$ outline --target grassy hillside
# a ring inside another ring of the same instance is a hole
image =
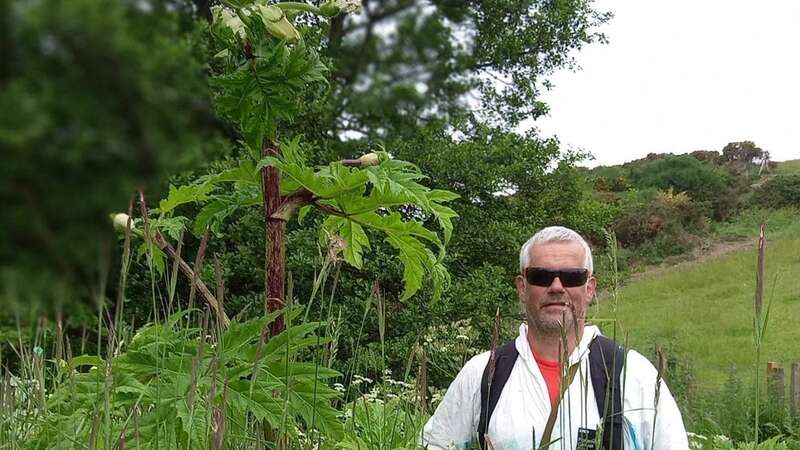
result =
[[[719,386],[728,376],[731,366],[736,365],[738,373],[746,377],[753,372],[753,303],[755,283],[757,220],[754,214],[749,214],[738,223],[729,226],[729,237],[741,236],[747,225],[751,224],[749,241],[736,250],[696,262],[684,264],[646,274],[620,289],[616,315],[623,333],[627,333],[630,345],[649,356],[658,343],[689,364],[699,386]],[[782,362],[787,365],[800,360],[800,258],[800,213],[796,211],[778,211],[767,218],[768,228],[775,231],[769,233],[765,271],[765,299],[772,299],[772,306],[762,359]],[[597,307],[595,314],[600,318],[614,317],[613,299],[607,296]]]
[[[775,170],[775,174],[796,174],[800,173],[800,159],[791,160],[778,162],[778,164]]]

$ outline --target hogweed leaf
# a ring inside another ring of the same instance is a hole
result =
[[[343,239],[345,243],[343,251],[343,255],[346,261],[353,266],[359,269],[363,268],[363,256],[364,250],[370,248],[369,240],[362,226],[357,222],[336,216],[329,216],[324,225],[326,232],[330,234],[336,233]]]
[[[183,204],[206,200],[213,187],[208,184],[202,183],[183,186],[177,188],[171,184],[169,188],[169,193],[166,199],[160,201],[159,206],[159,212],[163,214],[167,213],[179,206]]]

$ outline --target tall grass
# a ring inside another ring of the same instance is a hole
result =
[[[36,327],[33,345],[13,344],[16,358],[14,374],[8,362],[0,360],[0,449],[55,448],[214,448],[250,449],[265,448],[305,449],[334,448],[413,448],[426,417],[419,399],[427,397],[427,389],[420,393],[408,371],[397,381],[385,367],[378,384],[358,375],[358,365],[342,375],[331,368],[336,360],[341,313],[334,305],[339,261],[333,253],[327,253],[316,276],[313,292],[305,305],[295,305],[290,282],[285,310],[247,320],[236,318],[227,324],[222,314],[203,304],[194,308],[194,297],[205,256],[206,236],[196,257],[188,297],[176,288],[183,245],[176,246],[172,266],[161,276],[148,256],[145,260],[150,286],[151,322],[135,331],[125,322],[126,286],[132,264],[130,227],[124,238],[118,295],[113,304],[98,296],[96,344],[94,354],[72,357],[70,339],[60,334],[54,339],[45,339],[52,330],[64,330],[60,319],[52,327],[43,320]],[[363,322],[377,320],[381,341],[381,357],[385,361],[386,310],[378,284],[365,302]],[[225,285],[219,260],[213,257],[215,298],[224,309]],[[266,339],[269,324],[281,315],[285,319],[286,331]],[[363,338],[359,331],[355,352]],[[334,380],[347,382],[330,387]],[[265,433],[268,426],[275,434]]]

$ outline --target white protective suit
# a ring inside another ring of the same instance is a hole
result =
[[[621,376],[623,381],[624,445],[625,450],[688,450],[687,436],[680,412],[665,383],[661,381],[655,415],[657,370],[647,359],[635,351],[629,350]],[[551,409],[551,405],[546,384],[527,342],[527,325],[523,323],[515,343],[519,356],[503,389],[489,423],[487,434],[496,450],[538,449]],[[421,445],[431,450],[466,449],[473,442],[477,442],[477,431],[480,413],[480,388],[482,376],[491,354],[487,351],[470,359],[455,378],[438,408],[425,426],[421,438]],[[572,450],[576,449],[578,428],[596,429],[600,421],[589,371],[588,346],[599,330],[596,326],[586,326],[580,343],[570,356],[569,366],[580,361],[580,369],[561,401],[552,436],[551,450]]]

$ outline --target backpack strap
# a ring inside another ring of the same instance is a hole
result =
[[[621,388],[621,373],[625,358],[625,350],[612,340],[601,335],[597,335],[589,345],[590,353],[589,352],[590,373],[597,405],[603,428],[603,450],[622,450],[623,427]],[[606,398],[611,398],[611,405],[607,404]]]
[[[484,436],[488,429],[489,420],[496,406],[503,388],[507,381],[517,359],[518,355],[514,340],[499,347],[495,350],[495,365],[493,371],[491,357],[484,370],[481,382],[481,410],[478,431],[478,438],[481,449],[485,450],[486,446]]]

